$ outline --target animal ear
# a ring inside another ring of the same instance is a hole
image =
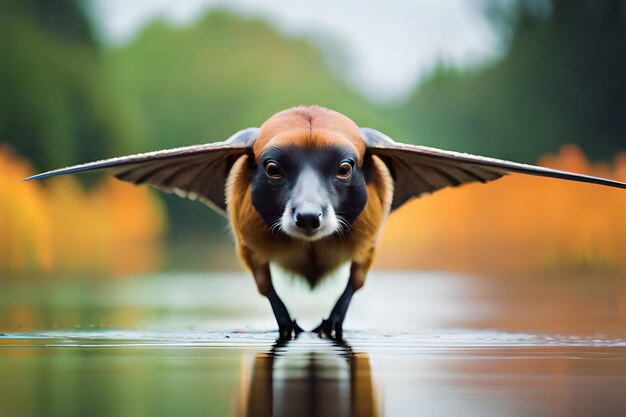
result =
[[[252,146],[258,134],[258,128],[248,128],[238,132],[225,141],[139,154],[115,158],[63,168],[35,175],[24,180],[32,180],[73,173],[96,170],[107,170],[119,179],[136,184],[148,184],[169,193],[173,192],[182,197],[201,201],[221,214],[226,215],[225,190],[226,179],[233,164],[240,156],[252,152]]]
[[[612,180],[501,160],[492,158],[442,150],[434,148],[398,143],[382,133],[370,128],[361,128],[361,134],[369,153],[380,157],[389,168],[394,180],[394,196],[391,209],[395,209],[414,197],[420,197],[450,186],[456,186],[473,182],[488,182],[502,177],[511,173],[519,173],[609,186],[626,189],[626,184]]]

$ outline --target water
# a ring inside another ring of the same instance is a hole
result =
[[[484,416],[623,415],[626,408],[626,289],[623,277],[609,276],[518,278],[484,278],[438,273],[374,273],[366,288],[357,295],[348,320],[345,343],[331,342],[306,333],[288,344],[276,344],[271,313],[265,300],[257,296],[250,278],[241,274],[207,275],[165,275],[104,282],[79,281],[62,284],[48,282],[13,284],[0,294],[0,321],[4,334],[0,338],[0,416],[169,416],[174,415],[231,416],[347,416],[477,415]],[[320,316],[318,301],[307,304],[303,292],[296,288],[290,296],[299,308],[299,317],[312,328]]]

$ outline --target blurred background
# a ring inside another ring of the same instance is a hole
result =
[[[29,279],[116,278],[154,271],[240,271],[226,221],[203,205],[92,174],[22,184],[21,179],[36,172],[119,155],[222,140],[239,129],[260,124],[278,110],[301,104],[320,104],[346,114],[362,126],[372,126],[401,141],[509,159],[626,181],[626,4],[620,0],[524,0],[416,2],[393,0],[362,8],[359,2],[252,1],[187,0],[174,2],[103,0],[0,0],[0,218],[0,281],[7,282]],[[420,269],[491,274],[536,276],[546,272],[573,273],[599,272],[622,277],[626,272],[626,193],[612,189],[533,178],[513,176],[489,185],[473,185],[443,192],[406,205],[389,219],[375,267],[379,269]]]
[[[357,415],[448,415],[621,415],[626,384],[626,191],[603,187],[521,176],[449,190],[406,204],[388,220],[370,279],[354,299],[345,326],[350,346],[333,344],[306,334],[288,348],[273,346],[275,322],[268,304],[237,260],[227,222],[204,205],[93,173],[25,183],[20,180],[37,172],[110,157],[221,140],[290,106],[316,104],[329,107],[400,141],[496,157],[626,181],[626,2],[622,0],[388,0],[381,2],[318,0],[0,0],[0,374],[0,415],[175,415],[256,415],[312,400],[282,389],[303,387],[302,392],[328,394],[324,406],[342,398]],[[345,283],[329,280],[313,297],[305,286],[277,289],[300,324],[310,329],[328,312]]]

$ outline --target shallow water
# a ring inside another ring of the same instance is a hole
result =
[[[0,416],[135,416],[174,415],[297,416],[528,415],[623,415],[626,405],[626,291],[623,277],[546,277],[542,279],[482,278],[438,273],[375,273],[365,289],[357,295],[346,325],[346,343],[332,342],[307,333],[286,344],[276,344],[271,313],[265,301],[255,294],[251,279],[241,274],[213,275],[165,275],[104,282],[26,283],[9,286],[0,296],[0,403]],[[307,306],[305,292],[296,289],[290,296],[303,323],[317,323],[320,303],[315,299]],[[317,297],[325,298],[335,290],[328,288]]]

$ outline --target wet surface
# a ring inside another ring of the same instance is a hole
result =
[[[0,339],[0,416],[134,416],[175,415],[296,416],[529,415],[622,415],[626,407],[626,326],[623,279],[616,277],[508,281],[443,274],[378,274],[355,300],[343,343],[324,340],[307,332],[288,344],[276,344],[268,305],[255,294],[247,277],[237,275],[208,278],[199,276],[149,277],[109,283],[78,283],[43,291],[44,284],[15,285],[0,295],[3,333]],[[315,323],[320,315],[312,306],[300,305],[301,317]]]

